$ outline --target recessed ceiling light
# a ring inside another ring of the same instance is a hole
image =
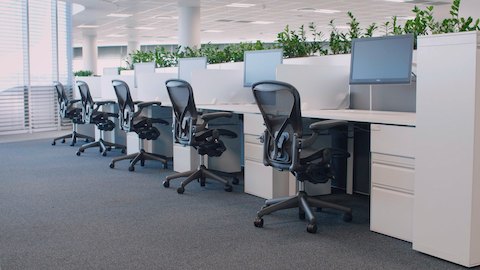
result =
[[[411,20],[415,19],[415,16],[396,16],[397,20]],[[384,17],[387,19],[393,19],[394,16],[386,16],[388,17]]]
[[[109,34],[111,35],[107,35],[107,37],[118,38],[124,37],[127,35],[117,34]]]
[[[394,2],[399,3],[410,2],[413,0],[385,0],[383,1],[390,2]]]
[[[255,6],[255,4],[243,3],[232,3],[225,6],[230,7],[243,8],[247,8]]]
[[[269,21],[254,21],[250,23],[255,24],[264,24],[262,25],[268,24],[272,24],[275,22]]]
[[[76,27],[79,28],[97,28],[100,26],[96,25],[89,25],[83,24]]]
[[[337,10],[321,9],[317,9],[313,11],[316,13],[321,13],[330,14],[339,13],[342,11]]]
[[[141,26],[139,27],[135,27],[136,30],[153,30],[156,28],[152,27]]]
[[[132,16],[132,14],[116,13],[111,13],[106,16],[111,17],[126,18]]]
[[[208,33],[220,33],[225,31],[221,30],[215,30],[212,29],[208,30],[204,30],[201,32]]]
[[[152,17],[155,19],[166,20],[174,20],[178,19],[178,16],[167,16],[160,15]]]

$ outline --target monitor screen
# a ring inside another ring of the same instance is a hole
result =
[[[191,83],[192,73],[195,70],[202,69],[206,69],[207,67],[207,57],[196,57],[194,58],[180,58],[178,61],[178,78],[186,81],[190,83]]]
[[[413,35],[400,35],[394,36],[367,38],[353,39],[352,42],[351,68],[350,73],[350,84],[409,84],[411,80],[412,59],[413,51],[414,39]]]
[[[280,64],[282,64],[283,58],[283,50],[279,49],[275,49],[273,50],[269,50],[247,51],[244,52],[244,87],[250,87],[254,83],[259,81],[268,80],[276,80],[276,67]]]

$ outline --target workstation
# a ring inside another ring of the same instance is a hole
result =
[[[100,147],[103,165],[112,175],[125,175],[134,182],[146,173],[159,177],[152,187],[177,196],[172,198],[201,205],[202,193],[210,193],[220,201],[230,194],[241,202],[246,198],[262,199],[263,204],[248,203],[233,208],[248,209],[250,214],[239,217],[260,234],[278,233],[276,237],[282,237],[281,230],[293,222],[298,223],[296,212],[273,212],[288,208],[298,208],[298,218],[307,220],[307,233],[299,232],[312,237],[326,233],[321,228],[325,219],[344,219],[334,225],[347,231],[366,215],[370,234],[402,244],[405,248],[451,267],[475,267],[480,265],[480,196],[478,187],[477,128],[477,92],[480,86],[479,60],[480,36],[478,31],[417,37],[415,50],[412,35],[354,39],[351,54],[284,58],[282,49],[246,51],[243,62],[207,64],[207,57],[182,58],[177,67],[156,68],[154,63],[135,64],[134,71],[119,71],[114,68],[105,68],[102,76],[75,78],[72,100],[85,98],[80,90],[86,84],[95,109],[89,125],[74,125],[74,131],[87,134],[87,140],[104,143],[91,144]],[[77,149],[77,159],[83,162],[93,157],[87,144]],[[181,90],[192,93],[193,108],[184,94],[180,100],[188,105],[178,105],[174,95]],[[356,216],[358,196],[368,201],[368,210]],[[267,121],[284,121],[279,131],[270,130],[274,125]],[[85,110],[72,113],[72,123],[81,114],[85,118]],[[344,196],[339,202],[329,200],[331,194]],[[283,91],[292,94],[293,101],[278,93]],[[317,158],[303,157],[314,151]],[[285,201],[293,199],[299,202],[282,205]],[[188,215],[181,222],[191,222]],[[310,144],[310,136],[318,139]],[[336,151],[332,156],[325,149]],[[321,169],[308,174],[309,169]],[[143,121],[142,127],[134,126]],[[161,161],[154,164],[147,160]],[[216,194],[225,189],[224,195]],[[182,106],[184,111],[175,111]]]
[[[415,245],[415,229],[424,227],[422,220],[424,206],[419,202],[430,199],[428,193],[424,199],[416,197],[416,171],[419,165],[416,159],[419,144],[416,125],[418,112],[408,112],[413,104],[405,104],[402,111],[388,110],[388,105],[382,104],[381,99],[389,100],[382,91],[392,91],[391,95],[396,95],[398,100],[412,101],[411,94],[418,87],[417,83],[421,79],[422,65],[428,65],[429,58],[425,59],[426,63],[418,63],[422,51],[416,51],[416,62],[406,61],[409,67],[415,66],[416,79],[412,80],[407,75],[394,90],[390,89],[395,82],[382,82],[374,85],[374,91],[361,94],[362,88],[352,95],[351,88],[357,86],[349,83],[350,65],[356,63],[348,56],[343,55],[333,61],[333,56],[292,59],[272,61],[265,61],[262,57],[268,58],[271,53],[276,60],[282,51],[265,51],[265,56],[260,55],[261,51],[253,52],[262,60],[254,60],[256,69],[262,63],[267,63],[261,70],[275,70],[270,74],[265,74],[263,79],[273,79],[297,85],[300,96],[308,101],[301,104],[303,117],[311,121],[330,120],[341,120],[350,122],[350,127],[347,148],[352,155],[348,162],[345,182],[338,185],[349,194],[356,192],[370,194],[370,227],[372,231],[410,242],[421,251],[422,248],[444,259],[459,260],[460,255],[439,253],[423,246],[431,243],[427,238],[422,245]],[[262,145],[259,139],[265,127],[259,110],[252,97],[245,78],[249,60],[246,56],[246,63],[207,65],[204,58],[197,59],[203,64],[198,65],[193,58],[188,60],[194,64],[188,75],[184,75],[191,83],[198,110],[207,111],[224,111],[231,112],[238,116],[231,123],[225,123],[242,138],[231,143],[221,162],[207,162],[212,168],[230,172],[244,170],[244,192],[266,199],[270,199],[292,195],[298,191],[295,183],[295,179],[288,171],[280,172],[264,166],[262,159]],[[167,112],[172,110],[164,84],[167,80],[177,77],[176,73],[170,73],[159,70],[155,73],[152,67],[150,74],[135,74],[138,83],[132,95],[143,101],[161,101]],[[198,157],[190,152],[195,150],[174,144],[173,150],[158,149],[159,153],[173,154],[173,167],[175,171],[191,170],[198,166]],[[354,154],[355,124],[367,124],[370,136],[366,142],[358,139],[357,143],[371,145],[367,153]],[[370,178],[366,180],[357,175],[356,179],[369,187],[362,189],[362,184],[354,184],[355,166],[366,166],[354,160],[366,154],[371,157],[367,172]],[[375,100],[369,107],[378,106],[383,110],[366,110],[349,108],[355,95],[367,95],[370,101]],[[318,196],[330,192],[330,181],[327,187],[320,185],[307,185],[307,191]],[[119,75],[114,78],[132,82],[131,75]],[[110,81],[112,77],[101,78],[103,86],[108,84],[103,81]],[[385,42],[390,40],[384,38],[370,41]],[[159,144],[164,146],[170,144],[163,141]],[[463,34],[476,37],[476,33]],[[393,59],[386,59],[387,63],[391,64]],[[107,94],[101,98],[113,98]],[[414,223],[414,214],[419,215]],[[406,52],[412,57],[412,50]],[[419,49],[423,45],[420,38]],[[183,74],[180,66],[178,74]],[[430,239],[440,239],[438,235]],[[328,88],[317,87],[321,84]],[[408,45],[413,46],[413,39]],[[164,127],[166,132],[171,127]],[[102,89],[101,93],[109,92]],[[473,217],[464,217],[468,220]],[[134,139],[132,145],[137,143]],[[258,77],[258,71],[254,73]]]

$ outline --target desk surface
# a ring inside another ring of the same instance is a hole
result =
[[[411,126],[415,126],[416,114],[409,112],[372,111],[362,110],[306,110],[302,112],[302,116],[305,117],[324,119],[343,120],[355,122],[363,122],[370,123],[387,124]],[[253,104],[225,104],[220,105],[197,105],[197,109],[202,109],[226,111],[230,111],[236,113],[260,113],[257,105]]]

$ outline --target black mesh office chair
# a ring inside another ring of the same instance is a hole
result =
[[[173,79],[166,82],[166,86],[172,105],[175,118],[174,133],[175,141],[185,146],[190,146],[195,148],[200,156],[200,165],[198,169],[174,174],[166,177],[166,179],[163,183],[164,187],[169,187],[172,179],[183,177],[187,177],[176,190],[181,195],[185,190],[185,186],[189,183],[195,180],[200,180],[201,187],[205,185],[205,179],[209,178],[224,184],[225,191],[230,192],[234,189],[228,180],[208,170],[204,164],[205,155],[214,157],[218,157],[227,149],[220,139],[221,136],[235,138],[236,134],[231,131],[223,129],[208,129],[207,125],[209,121],[222,117],[231,117],[233,113],[227,112],[217,112],[200,115],[197,111],[194,99],[192,88],[188,82],[181,80]]]
[[[116,162],[128,159],[130,160],[129,171],[134,171],[136,163],[140,161],[142,167],[144,165],[146,160],[156,160],[163,163],[164,168],[168,167],[168,161],[172,159],[163,155],[146,152],[143,148],[143,140],[154,140],[158,138],[160,134],[159,130],[152,125],[156,123],[165,125],[169,125],[169,123],[163,119],[147,117],[142,115],[143,109],[153,106],[161,106],[161,102],[133,102],[128,85],[124,81],[118,80],[113,80],[112,83],[114,89],[117,97],[120,115],[120,121],[121,129],[127,132],[134,132],[138,134],[139,139],[139,146],[140,152],[131,154],[113,159],[110,164],[110,168],[114,168]],[[134,110],[137,106],[138,111]]]
[[[330,148],[318,149],[311,147],[321,132],[346,124],[345,121],[326,120],[314,123],[308,126],[313,133],[308,138],[303,138],[303,128],[300,105],[300,97],[297,91],[292,85],[276,81],[266,81],[255,83],[252,87],[253,93],[258,106],[262,114],[266,128],[262,137],[263,143],[263,160],[265,165],[281,170],[288,170],[296,176],[298,188],[297,196],[267,200],[258,214],[253,224],[257,227],[263,227],[263,216],[279,210],[299,207],[299,219],[308,219],[307,231],[314,234],[317,230],[316,219],[309,207],[330,208],[344,212],[344,220],[349,222],[352,218],[352,209],[308,196],[304,188],[304,181],[309,181],[313,183],[324,183],[334,178],[331,168],[331,156],[348,157],[348,153],[340,150]]]
[[[104,105],[115,104],[115,101],[93,101],[88,84],[83,81],[77,81],[77,85],[80,93],[82,105],[82,116],[85,123],[90,124],[95,124],[100,131],[100,139],[98,140],[81,146],[76,153],[78,157],[88,148],[98,147],[100,152],[103,156],[107,156],[107,151],[110,151],[112,148],[119,149],[124,153],[126,149],[126,146],[110,142],[104,140],[104,131],[112,131],[115,127],[115,123],[108,118],[118,118],[118,114],[114,113],[99,111]]]
[[[74,146],[78,138],[86,139],[84,141],[95,140],[92,137],[78,133],[77,128],[78,124],[83,124],[82,115],[82,109],[80,106],[76,106],[80,100],[73,100],[69,99],[67,95],[63,85],[59,82],[55,82],[54,86],[57,92],[57,98],[59,106],[59,114],[61,118],[66,119],[70,119],[73,125],[72,129],[72,133],[70,133],[60,137],[54,138],[52,145],[56,145],[56,140],[63,140],[60,142],[64,143],[68,137],[72,139],[70,146]]]

